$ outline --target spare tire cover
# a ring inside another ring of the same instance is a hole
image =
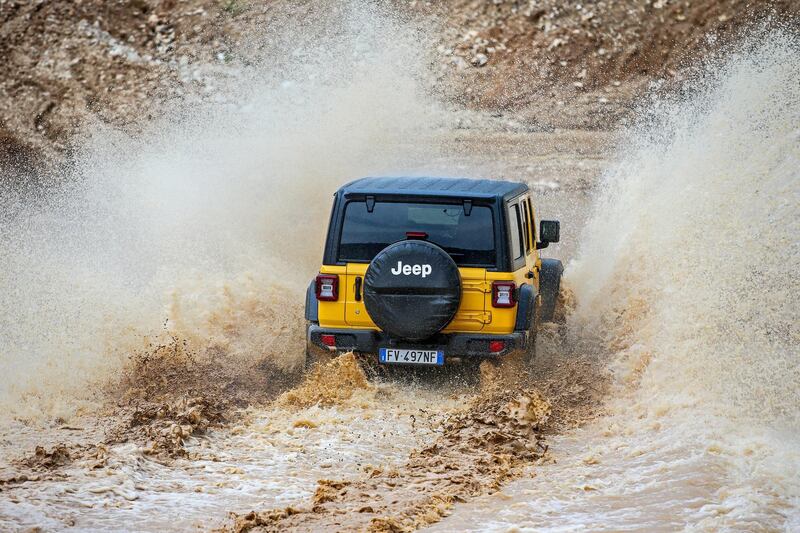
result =
[[[364,282],[364,301],[367,312],[375,323],[384,331],[395,337],[410,340],[420,340],[428,338],[443,329],[454,317],[460,304],[461,292],[461,280],[458,268],[452,258],[438,246],[425,241],[413,240],[394,243],[377,254],[366,271]]]

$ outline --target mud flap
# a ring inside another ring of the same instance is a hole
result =
[[[537,293],[535,287],[528,285],[522,285],[519,290],[518,297],[518,306],[517,317],[515,325],[515,331],[526,332],[526,339],[522,357],[526,368],[530,367],[535,357],[535,350],[537,319],[536,315],[537,311]]]
[[[560,260],[554,259],[542,259],[540,275],[541,310],[540,319],[543,322],[552,322],[560,289],[560,282],[563,271],[563,266]]]

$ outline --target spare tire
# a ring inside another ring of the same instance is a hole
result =
[[[461,280],[458,268],[452,258],[441,248],[429,242],[417,240],[395,242],[377,254],[366,271],[364,279],[364,304],[372,320],[385,332],[397,338],[414,341],[426,339],[437,333],[451,322],[460,304],[461,292]]]

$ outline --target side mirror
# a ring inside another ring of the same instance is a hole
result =
[[[540,229],[539,233],[540,241],[536,244],[536,248],[539,249],[547,248],[550,243],[555,243],[559,242],[560,236],[560,222],[552,220],[540,220]]]

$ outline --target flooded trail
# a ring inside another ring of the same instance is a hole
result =
[[[341,530],[401,531],[414,529],[437,521],[449,512],[453,504],[484,493],[496,491],[507,480],[516,476],[519,465],[544,459],[547,449],[541,432],[551,415],[550,403],[537,391],[509,385],[495,366],[485,362],[481,369],[481,392],[463,400],[459,408],[449,413],[442,413],[437,406],[436,411],[444,415],[434,435],[396,465],[383,465],[368,468],[365,476],[319,480],[312,500],[298,505],[237,516],[234,531],[262,530],[267,531],[300,530],[304,531]]]
[[[234,530],[413,529],[447,516],[455,503],[498,490],[504,483],[520,475],[522,466],[547,459],[547,442],[544,432],[553,430],[551,405],[536,390],[510,385],[493,367],[483,368],[482,389],[458,372],[416,380],[369,381],[351,356],[343,356],[265,406],[236,411],[234,421],[215,424],[202,434],[178,436],[179,447],[167,451],[154,445],[151,432],[142,433],[137,426],[121,432],[119,416],[77,418],[59,428],[8,426],[2,436],[3,457],[15,458],[0,468],[3,478],[0,502],[0,525],[9,529],[39,528],[102,531],[128,529],[132,523],[140,531],[183,531],[189,528],[228,528]],[[42,446],[50,460],[30,460],[35,446]],[[173,436],[175,424],[156,422]]]
[[[277,206],[265,193],[328,205],[328,191],[370,165],[345,161],[346,175],[328,174],[328,165],[291,171],[302,189],[295,192],[291,183],[253,180],[252,170],[235,161],[246,147],[226,153],[235,142],[224,135],[210,143],[198,132],[201,141],[227,161],[224,174],[206,168],[205,192],[240,210],[236,215],[213,208],[216,220],[198,219],[205,201],[194,193],[188,205],[163,203],[198,186],[193,173],[195,149],[171,148],[169,163],[160,150],[144,152],[145,170],[121,166],[145,187],[120,190],[104,173],[117,171],[119,160],[105,163],[82,178],[89,186],[36,213],[40,226],[19,225],[19,234],[7,235],[6,247],[21,251],[8,266],[17,285],[31,288],[23,307],[3,299],[4,318],[17,317],[15,326],[1,331],[6,346],[20,350],[1,354],[20,379],[3,383],[1,402],[9,409],[0,427],[0,529],[181,531],[236,526],[236,516],[307,505],[319,489],[318,480],[373,483],[375,472],[401,472],[415,452],[432,448],[449,416],[463,416],[479,395],[475,380],[460,376],[414,380],[395,379],[358,386],[333,380],[334,390],[354,392],[351,397],[321,398],[286,379],[302,360],[304,286],[317,267],[317,240],[279,221],[295,204]],[[612,134],[563,131],[531,135],[508,127],[504,120],[475,116],[473,126],[452,129],[426,123],[370,141],[370,147],[392,145],[365,158],[376,168],[403,168],[402,172],[524,177],[542,197],[543,215],[562,218],[567,243],[552,252],[569,258],[589,197],[587,186],[602,169]],[[482,454],[477,442],[451,458],[462,470],[445,470],[462,476],[446,505],[486,491],[471,485],[488,478],[493,486],[517,476],[517,465],[492,464],[488,471],[475,472],[466,458]],[[405,512],[388,501],[379,515],[422,525],[418,511],[428,509],[432,492],[426,489]],[[176,226],[175,217],[206,235],[202,246]],[[273,231],[288,230],[282,237],[268,236],[261,210],[272,211]],[[108,252],[123,248],[128,264],[109,263]],[[321,234],[326,225],[322,214],[306,230]],[[148,177],[154,160],[166,178],[159,182]],[[279,158],[264,164],[283,171],[292,162]],[[230,172],[247,178],[241,188],[226,181]],[[70,308],[78,297],[89,307],[82,313]],[[423,471],[428,459],[419,459],[407,473]],[[104,216],[111,212],[121,226],[106,227]],[[143,251],[136,232],[144,232],[151,241]],[[37,447],[55,460],[35,461]],[[94,264],[84,261],[76,250],[96,257]],[[45,336],[37,336],[42,324],[51,324]],[[386,484],[374,494],[388,496]],[[260,133],[249,147],[265,140]],[[16,216],[28,220],[17,205]],[[74,295],[60,292],[68,284]],[[351,158],[366,154],[356,148]]]
[[[169,115],[136,140],[101,129],[47,192],[2,191],[0,210],[0,409],[0,530],[183,531],[188,529],[401,531],[425,527],[440,531],[533,530],[794,530],[800,528],[798,326],[800,106],[797,39],[779,32],[745,46],[720,64],[711,64],[684,90],[642,101],[640,122],[623,132],[525,132],[509,119],[446,109],[420,86],[427,75],[407,60],[415,38],[380,18],[353,21],[379,36],[343,32],[317,60],[304,59],[281,79],[233,79],[224,105],[214,101],[198,113]],[[308,382],[294,378],[303,358],[303,296],[316,269],[332,190],[355,176],[386,173],[491,176],[529,182],[542,216],[561,219],[563,244],[546,251],[566,262],[570,309],[564,325],[543,330],[530,382],[493,380],[497,387],[479,388],[474,379],[366,380],[348,358]],[[395,48],[382,46],[386,33],[411,40]],[[349,69],[337,65],[358,50]]]
[[[497,493],[457,507],[450,517],[425,531],[450,531],[555,531],[589,529],[593,531],[671,531],[682,530],[793,531],[797,522],[797,508],[790,495],[796,490],[797,452],[792,449],[794,437],[756,434],[730,436],[718,433],[713,438],[704,432],[671,431],[653,422],[649,427],[605,419],[579,430],[548,439],[554,462],[532,467],[519,479],[510,483]],[[684,421],[672,421],[676,427],[682,426]],[[774,455],[776,449],[786,450],[779,456]],[[775,468],[780,463],[785,472]]]
[[[0,526],[10,530],[33,528],[102,531],[126,529],[133,523],[139,531],[183,531],[189,528],[269,529],[408,529],[439,520],[457,502],[494,490],[519,474],[521,465],[544,459],[547,449],[542,430],[552,411],[549,404],[537,391],[511,387],[489,366],[480,391],[473,379],[456,372],[415,380],[368,381],[353,356],[342,356],[266,405],[237,410],[231,422],[220,421],[197,435],[168,420],[173,414],[161,411],[160,418],[149,422],[156,431],[124,423],[121,416],[78,417],[59,427],[16,424],[5,427],[0,441],[6,463],[0,466]],[[178,442],[174,449],[156,445],[164,431]],[[286,509],[296,510],[296,516],[285,516]],[[249,512],[266,508],[277,510]]]
[[[272,405],[237,412],[237,421],[210,429],[205,435],[183,439],[181,456],[167,457],[151,453],[147,442],[135,441],[102,446],[85,444],[103,440],[101,435],[81,429],[84,447],[68,442],[64,445],[71,458],[35,471],[19,461],[5,466],[0,505],[0,527],[6,530],[33,527],[49,529],[112,530],[129,529],[133,523],[138,531],[183,531],[196,527],[209,528],[227,525],[227,512],[245,513],[254,507],[297,505],[313,496],[319,478],[355,476],[381,468],[389,469],[405,461],[411,451],[432,438],[436,416],[455,408],[464,401],[459,394],[451,397],[424,388],[351,382],[352,368],[340,375],[335,368],[328,383],[336,387],[337,396],[330,396],[327,403],[314,395],[313,401],[301,402],[307,391],[295,389]],[[8,428],[2,438],[6,458],[44,442],[40,430],[21,441],[17,428]],[[78,429],[78,423],[90,427],[97,419],[76,419],[72,429],[51,429],[46,432],[53,440]]]

